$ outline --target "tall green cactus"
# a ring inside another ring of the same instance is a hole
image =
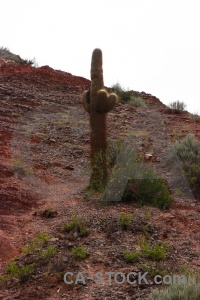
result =
[[[107,179],[107,174],[106,151],[107,147],[106,130],[106,115],[114,106],[117,102],[118,99],[115,93],[108,94],[104,87],[103,77],[102,58],[102,51],[98,48],[93,51],[91,65],[91,86],[89,90],[83,93],[83,103],[86,110],[90,116],[91,136],[90,134],[91,150],[92,175],[90,181],[90,186],[97,190],[106,183]]]

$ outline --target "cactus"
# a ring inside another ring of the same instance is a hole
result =
[[[107,147],[106,130],[106,114],[114,107],[118,100],[117,96],[113,93],[109,94],[104,88],[103,76],[102,59],[102,51],[98,48],[93,51],[91,65],[91,86],[89,90],[83,93],[83,104],[90,117],[91,135],[90,134],[91,152],[91,157],[92,173],[90,181],[90,186],[97,190],[101,187],[105,185],[107,180],[107,174],[106,151]]]

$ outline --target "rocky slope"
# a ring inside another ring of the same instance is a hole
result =
[[[198,269],[200,265],[199,257],[200,225],[199,215],[200,207],[199,202],[190,195],[177,195],[173,192],[174,201],[168,210],[161,211],[157,208],[139,207],[135,203],[129,204],[121,203],[117,205],[103,206],[95,199],[85,200],[85,189],[89,181],[90,171],[88,166],[89,156],[89,119],[81,104],[81,93],[90,86],[90,80],[44,66],[39,68],[34,68],[29,65],[19,65],[13,62],[0,61],[0,172],[0,257],[2,274],[7,261],[15,256],[24,257],[20,249],[39,232],[44,231],[48,232],[52,238],[52,242],[61,254],[61,263],[64,269],[76,272],[81,269],[91,276],[98,270],[104,272],[112,270],[124,272],[141,269],[145,261],[128,266],[123,260],[122,253],[125,249],[133,250],[139,248],[138,241],[144,234],[145,227],[153,242],[164,240],[171,248],[164,268],[172,270],[172,266],[187,264],[190,269]],[[108,118],[108,134],[110,140],[120,138],[139,150],[142,156],[150,151],[154,153],[152,167],[167,180],[172,189],[176,174],[168,164],[168,148],[176,136],[183,137],[190,131],[200,140],[200,124],[191,122],[188,112],[178,115],[167,114],[165,106],[155,97],[143,92],[138,94],[146,101],[147,107],[136,108],[127,104],[118,104]],[[0,299],[144,299],[150,291],[151,286],[142,286],[115,285],[111,287],[107,284],[99,286],[90,281],[86,285],[68,286],[56,277],[54,271],[44,271],[41,265],[32,280],[17,286],[13,283],[3,284],[0,294]],[[81,238],[62,234],[59,229],[63,222],[69,221],[75,212],[90,220],[91,234],[87,237]],[[119,216],[121,212],[137,214],[130,231],[123,231],[119,224]],[[90,254],[86,261],[74,261],[70,254],[71,247],[84,245]],[[40,213],[48,208],[55,212],[53,218],[44,218]]]

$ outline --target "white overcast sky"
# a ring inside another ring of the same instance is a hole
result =
[[[35,58],[39,65],[45,65],[90,79],[90,71],[91,55],[94,48],[101,48],[103,52],[104,83],[108,86],[118,82],[125,88],[146,92],[155,95],[165,104],[178,100],[183,101],[187,104],[187,109],[192,112],[200,112],[199,78],[200,68],[200,0],[86,0],[7,0],[0,3],[0,46],[8,47],[12,53],[18,54],[23,58]]]

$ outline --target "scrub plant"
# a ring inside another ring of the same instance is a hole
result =
[[[20,283],[23,283],[32,277],[33,274],[35,274],[36,270],[41,264],[43,267],[49,265],[49,259],[53,257],[56,253],[56,248],[53,244],[48,246],[48,242],[51,237],[45,232],[41,232],[36,235],[36,237],[29,241],[26,247],[23,248],[22,251],[25,255],[24,257],[18,258],[17,257],[13,260],[7,263],[5,270],[5,274],[0,276],[0,282],[4,282],[12,280],[16,281]]]
[[[90,229],[88,227],[89,220],[82,217],[76,214],[74,215],[73,215],[70,222],[68,223],[65,222],[62,226],[62,230],[65,232],[72,232],[76,235],[81,237],[88,236],[90,232]]]
[[[185,282],[180,284],[173,284],[169,286],[158,289],[153,290],[148,299],[151,300],[199,300],[200,298],[200,277],[199,275],[193,276],[188,276],[186,284]]]
[[[72,251],[73,256],[79,259],[81,259],[81,260],[86,258],[88,254],[84,247],[85,246],[78,246],[80,247],[73,248]]]
[[[155,206],[161,209],[169,207],[170,203],[172,202],[172,198],[170,194],[169,190],[166,184],[163,180],[162,178],[157,178],[157,177],[153,169],[150,168],[146,169],[145,168],[141,170],[141,179],[134,178],[130,178],[122,198],[123,201],[135,201],[139,204],[144,205],[150,205]]]
[[[17,262],[13,261],[11,262],[9,262],[6,267],[6,274],[1,276],[3,276],[4,280],[1,281],[7,281],[12,279],[16,279],[19,280],[20,283],[22,283],[28,280],[28,279],[31,275],[34,270],[35,264],[36,263],[26,264],[22,266],[19,266]]]
[[[168,247],[164,242],[160,243],[161,244],[155,243],[152,247],[146,239],[143,239],[140,243],[141,251],[144,257],[151,259],[149,260],[157,261],[165,259],[167,257]]]
[[[127,214],[123,212],[121,213],[120,214],[120,224],[122,228],[122,229],[127,230],[129,228],[130,228],[132,220],[134,216],[134,214]]]
[[[169,104],[170,111],[168,111],[175,114],[179,114],[183,113],[186,107],[186,104],[182,101],[176,101]]]
[[[138,261],[141,254],[139,251],[136,251],[132,253],[127,250],[123,252],[124,258],[127,263],[133,263]]]
[[[200,183],[200,142],[197,140],[193,134],[188,134],[185,138],[179,141],[177,141],[173,144],[171,149],[172,151],[172,156],[173,156],[179,159],[179,162],[181,162],[184,173],[186,176],[188,180],[190,187],[192,190],[195,196],[199,197]]]

